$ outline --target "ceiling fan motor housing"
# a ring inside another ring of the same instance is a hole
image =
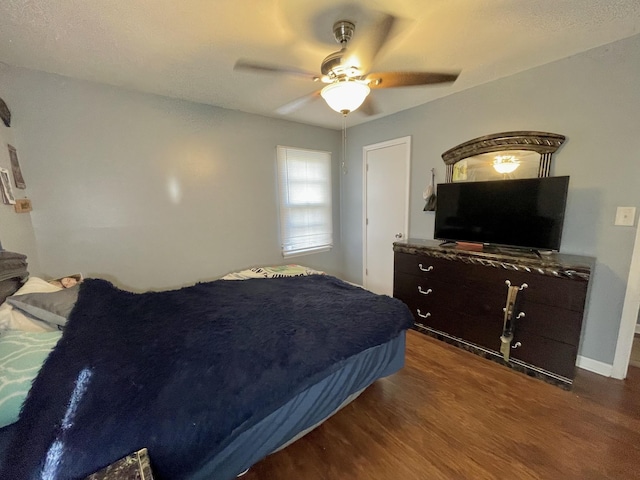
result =
[[[346,20],[342,20],[335,23],[333,27],[334,36],[337,42],[342,46],[341,50],[332,53],[323,60],[321,67],[322,74],[332,79],[339,79],[345,77],[351,77],[359,75],[357,67],[345,65],[343,63],[346,51],[346,45],[353,36],[355,28],[355,23]]]
[[[340,20],[334,24],[333,29],[334,36],[337,42],[342,45],[346,44],[352,38],[355,28],[355,23],[345,20]]]

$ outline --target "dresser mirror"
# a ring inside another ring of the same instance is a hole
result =
[[[447,168],[446,183],[546,177],[550,175],[550,171],[552,154],[561,146],[565,139],[562,135],[552,133],[528,131],[519,131],[494,134],[477,138],[461,144],[445,152],[442,156]]]

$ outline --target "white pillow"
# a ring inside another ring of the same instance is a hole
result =
[[[27,316],[19,310],[14,308],[5,301],[0,307],[0,331],[9,330],[18,330],[30,332],[44,332],[57,330],[57,328],[47,323]],[[60,291],[62,288],[55,286],[40,278],[36,277],[30,277],[27,281],[14,295],[34,293],[47,293]]]
[[[58,328],[50,324],[27,316],[18,309],[14,309],[12,306],[5,302],[0,307],[0,332],[7,330],[19,330],[29,332],[39,332],[56,331]]]
[[[62,290],[62,288],[54,285],[40,278],[36,277],[29,277],[28,281],[13,295],[17,295],[33,293],[41,293],[56,292]]]

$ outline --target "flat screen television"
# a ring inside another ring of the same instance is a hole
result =
[[[535,250],[546,250],[559,251],[565,211],[569,180],[568,176],[523,179],[439,184],[437,188],[437,202],[434,238],[450,242],[470,242]]]

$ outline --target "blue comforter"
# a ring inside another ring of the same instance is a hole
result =
[[[140,448],[148,447],[156,474],[162,479],[186,479],[225,447],[231,439],[319,379],[338,369],[343,361],[357,353],[390,340],[413,324],[409,309],[396,299],[371,293],[330,276],[316,275],[306,277],[209,282],[173,291],[136,294],[120,290],[105,280],[88,279],[82,284],[77,303],[70,316],[64,335],[42,368],[23,407],[0,477],[16,480],[42,478],[81,478]]]

